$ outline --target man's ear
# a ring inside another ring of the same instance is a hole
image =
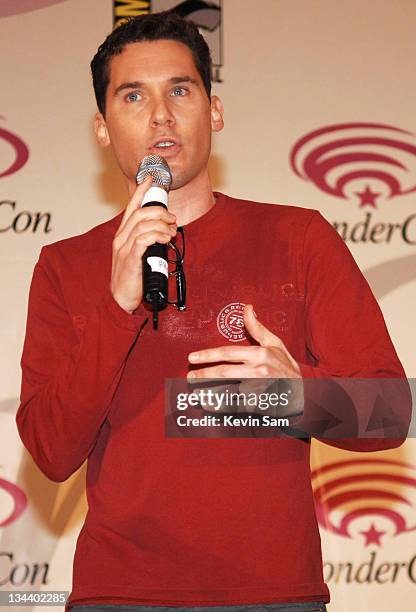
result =
[[[97,112],[94,119],[94,128],[97,140],[101,147],[108,147],[111,143],[106,124],[105,120],[101,112]]]
[[[223,121],[224,109],[222,103],[219,97],[215,95],[211,97],[211,127],[212,131],[217,132],[221,131],[224,126],[224,119]]]

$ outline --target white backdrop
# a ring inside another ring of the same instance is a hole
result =
[[[338,0],[265,0],[255,3],[245,0],[223,0],[222,29],[209,34],[220,67],[214,89],[224,102],[226,128],[214,138],[212,170],[215,188],[235,196],[277,203],[292,203],[317,209],[346,233],[347,242],[379,300],[396,347],[409,376],[416,376],[414,314],[416,307],[416,192],[415,115],[416,3],[412,0]],[[0,590],[41,588],[70,590],[74,543],[85,513],[84,468],[62,485],[53,484],[41,475],[21,446],[14,424],[20,384],[19,360],[23,343],[28,291],[32,270],[42,245],[81,232],[114,215],[126,202],[125,188],[110,153],[97,148],[91,129],[95,108],[88,63],[113,24],[112,0],[1,0],[0,5],[0,230],[3,298],[0,305],[0,525],[0,565]],[[409,532],[395,533],[394,520],[378,514],[363,515],[352,523],[350,537],[343,537],[322,526],[325,572],[332,594],[331,612],[391,610],[401,598],[400,610],[413,610],[416,577],[415,536],[410,529],[416,525],[414,440],[399,449],[370,455],[347,453],[319,444],[313,444],[314,487],[355,474],[354,484],[338,483],[339,491],[362,490],[361,510],[367,506],[365,474],[373,474],[372,485],[383,491],[394,486],[410,503],[398,508],[383,500],[384,507],[405,518]],[[320,146],[332,147],[326,156],[341,156],[326,176],[304,161]],[[331,186],[351,171],[359,174],[345,185],[344,198],[331,194]],[[123,4],[143,10],[158,10],[177,3],[132,1]],[[329,517],[335,526],[353,507],[345,503]],[[300,139],[315,131],[321,132],[299,147],[293,168],[289,157]],[[399,193],[389,198],[388,184],[396,180]],[[10,517],[16,498],[21,516]],[[347,146],[339,141],[346,138],[354,140]],[[389,476],[408,478],[394,482]],[[373,156],[383,154],[383,163]]]

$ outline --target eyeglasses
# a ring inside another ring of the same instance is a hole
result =
[[[177,305],[178,310],[182,311],[186,309],[186,280],[183,265],[185,253],[185,246],[184,231],[183,227],[178,227],[176,239],[180,236],[182,245],[181,246],[181,251],[176,244],[170,241],[168,245],[173,251],[175,255],[175,259],[168,259],[169,263],[175,264],[175,269],[169,273],[169,276],[176,276],[176,283],[177,301],[168,301],[169,304]]]

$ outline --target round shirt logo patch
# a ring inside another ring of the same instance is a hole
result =
[[[243,316],[243,312],[245,304],[238,302],[234,302],[223,307],[217,318],[217,327],[220,333],[231,342],[239,342],[245,340],[247,337],[245,331]]]

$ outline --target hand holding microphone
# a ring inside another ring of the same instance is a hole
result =
[[[166,181],[166,169],[167,165],[164,159],[158,156],[149,156],[143,160],[139,170],[137,180],[139,184],[125,211],[122,221],[113,241],[111,289],[114,298],[123,309],[131,313],[138,307],[144,296],[144,271],[146,276],[145,291],[148,295],[146,299],[150,301],[154,295],[152,306],[154,313],[166,305],[163,297],[154,292],[160,291],[155,279],[159,278],[163,287],[163,278],[167,278],[159,269],[164,268],[160,261],[157,269],[149,276],[150,263],[144,264],[142,260],[149,247],[162,247],[166,250],[166,246],[175,235],[177,230],[176,217],[165,209],[167,198],[167,191],[170,185],[170,179],[164,188],[165,194],[161,193],[159,180],[160,164],[164,168],[163,177]],[[157,255],[152,255],[152,249],[149,255],[159,257],[160,253],[156,248]],[[168,177],[170,173],[168,168]]]
[[[153,311],[153,327],[156,331],[158,325],[158,312],[166,307],[168,300],[168,256],[166,244],[156,242],[147,248],[143,256],[143,300],[150,305]],[[138,184],[142,183],[149,174],[153,180],[152,187],[145,193],[142,203],[142,207],[164,207],[167,211],[168,201],[168,193],[172,180],[172,176],[168,164],[163,157],[156,155],[150,155],[143,159],[139,168],[136,178]]]

